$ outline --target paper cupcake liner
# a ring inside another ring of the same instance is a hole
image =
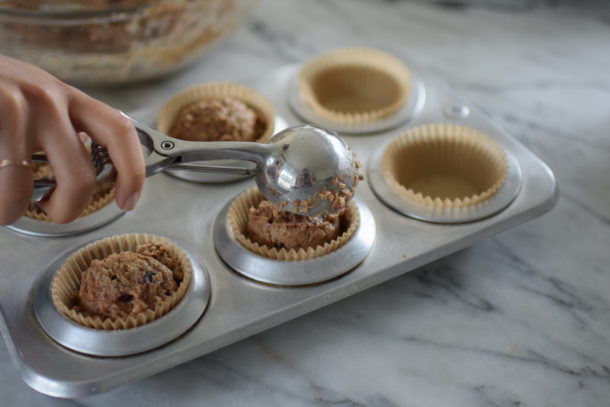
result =
[[[381,168],[384,175],[393,188],[407,199],[421,204],[438,208],[459,208],[478,204],[492,197],[502,187],[508,172],[508,164],[506,156],[501,146],[488,136],[472,128],[451,124],[431,124],[410,129],[399,136],[389,144],[383,155]]]
[[[272,259],[286,261],[308,260],[325,255],[339,248],[347,242],[357,229],[359,222],[359,211],[353,200],[351,201],[345,215],[348,220],[349,224],[348,228],[339,236],[321,246],[288,250],[284,248],[279,249],[254,242],[246,236],[246,230],[248,219],[248,212],[251,207],[256,207],[264,198],[257,188],[250,188],[238,196],[231,205],[227,214],[227,221],[235,239],[244,247],[254,253]]]
[[[103,208],[112,202],[115,196],[116,191],[114,185],[106,190],[100,190],[95,193],[91,202],[80,215],[79,218],[89,215]],[[32,204],[27,209],[23,216],[40,221],[50,222],[51,220],[42,209]]]
[[[162,133],[169,134],[181,112],[186,106],[199,101],[211,98],[217,98],[230,97],[240,101],[252,108],[266,120],[266,128],[264,133],[255,141],[260,142],[265,142],[273,135],[275,123],[275,114],[273,106],[270,101],[255,90],[251,88],[237,83],[229,82],[214,82],[196,86],[188,89],[176,95],[167,101],[160,111],[157,120],[157,129]]]
[[[146,324],[166,314],[182,300],[189,286],[193,272],[191,263],[186,254],[179,247],[169,240],[163,237],[146,234],[126,234],[107,238],[91,243],[78,251],[68,258],[56,273],[51,283],[51,297],[57,310],[75,322],[86,327],[103,330],[115,330],[132,328]],[[114,253],[135,250],[137,245],[152,242],[158,242],[168,249],[171,255],[178,259],[182,269],[183,278],[176,292],[161,303],[156,305],[154,310],[146,310],[133,317],[120,318],[113,320],[109,318],[87,314],[76,309],[74,300],[80,288],[81,273],[87,269],[94,259],[101,260]]]
[[[387,118],[398,112],[405,104],[411,92],[411,74],[407,67],[397,58],[387,53],[372,48],[346,48],[330,52],[315,59],[303,67],[298,76],[298,87],[301,99],[304,105],[323,119],[340,124],[367,124]]]

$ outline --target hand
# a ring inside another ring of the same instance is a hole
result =
[[[116,110],[64,83],[43,70],[24,62],[0,55],[0,162],[7,159],[10,164],[0,167],[0,224],[11,224],[23,214],[30,202],[33,185],[31,168],[22,162],[30,162],[33,153],[42,151],[46,153],[55,177],[57,184],[51,196],[39,205],[53,222],[66,223],[77,218],[90,202],[95,186],[95,173],[90,156],[78,134],[84,132],[95,142],[107,148],[117,172],[116,189],[116,203],[124,210],[133,210],[139,198],[145,177],[144,160],[136,131],[131,122]]]

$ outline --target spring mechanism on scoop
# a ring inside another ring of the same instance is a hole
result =
[[[95,143],[91,143],[91,148],[92,162],[94,166],[97,176],[104,170],[105,166],[111,164],[111,160],[108,152],[105,147]]]

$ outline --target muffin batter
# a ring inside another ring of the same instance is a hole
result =
[[[338,237],[346,228],[344,224],[344,211],[324,216],[304,216],[281,210],[281,205],[271,203],[263,200],[257,208],[251,207],[248,214],[247,235],[251,240],[270,247],[292,249],[306,249],[311,247],[322,246],[326,243]]]
[[[134,252],[127,251],[113,254],[102,260],[93,260],[89,268],[82,273],[78,298],[79,308],[84,312],[112,319],[123,318],[136,315],[149,309],[154,310],[155,306],[171,296],[177,289],[178,285],[171,270],[153,257]],[[150,247],[141,249],[149,252]]]
[[[137,246],[135,252],[148,257],[151,257],[160,262],[173,272],[174,279],[178,281],[182,281],[184,272],[180,260],[173,255],[164,245],[158,242],[151,242],[143,244]]]
[[[265,122],[256,111],[240,101],[229,97],[223,98],[213,98],[205,99],[187,106],[181,111],[170,133],[170,137],[191,141],[255,141],[264,133],[266,126]]]

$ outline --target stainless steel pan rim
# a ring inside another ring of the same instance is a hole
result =
[[[72,236],[88,232],[101,227],[117,219],[125,213],[116,204],[114,200],[101,209],[83,217],[77,219],[70,223],[64,224],[58,224],[48,221],[42,221],[26,217],[22,217],[12,224],[5,227],[16,232],[31,236],[40,237],[59,237]]]
[[[498,192],[488,199],[476,205],[450,209],[449,208],[435,209],[407,199],[398,192],[388,181],[381,168],[382,157],[388,145],[393,140],[388,140],[371,158],[368,170],[368,181],[375,195],[386,205],[400,213],[415,219],[435,223],[443,223],[450,224],[471,222],[487,218],[499,212],[508,206],[517,196],[520,190],[522,175],[518,161],[508,150],[504,149],[508,163],[508,172],[506,180]]]
[[[132,329],[110,331],[98,330],[82,326],[59,313],[53,304],[50,292],[50,284],[55,273],[67,258],[74,252],[90,243],[90,241],[64,253],[51,264],[38,281],[33,290],[33,311],[38,322],[45,332],[55,341],[66,348],[89,355],[111,357],[125,356],[144,352],[161,346],[175,339],[191,328],[199,319],[204,312],[208,304],[211,291],[209,277],[204,267],[198,263],[189,251],[180,246],[186,252],[193,267],[193,274],[191,283],[184,297],[176,307],[160,318],[147,324]]]
[[[271,259],[255,254],[244,247],[235,239],[226,219],[231,200],[225,205],[216,218],[213,227],[215,249],[220,256],[232,269],[249,278],[264,283],[282,286],[298,286],[316,284],[331,280],[344,274],[356,267],[362,262],[371,250],[374,244],[376,231],[374,218],[368,207],[356,199],[356,205],[359,211],[360,219],[359,224],[353,236],[340,248],[326,255],[308,260],[294,261],[283,261]]]
[[[412,68],[408,65],[411,72],[412,78],[412,84],[411,93],[406,104],[397,112],[388,118],[370,123],[360,124],[341,124],[326,120],[318,115],[302,103],[299,93],[298,86],[298,74],[299,70],[296,70],[294,75],[288,84],[288,103],[299,117],[309,123],[340,132],[351,134],[364,134],[375,133],[388,130],[397,127],[416,116],[423,108],[425,101],[425,87],[423,82]]]

